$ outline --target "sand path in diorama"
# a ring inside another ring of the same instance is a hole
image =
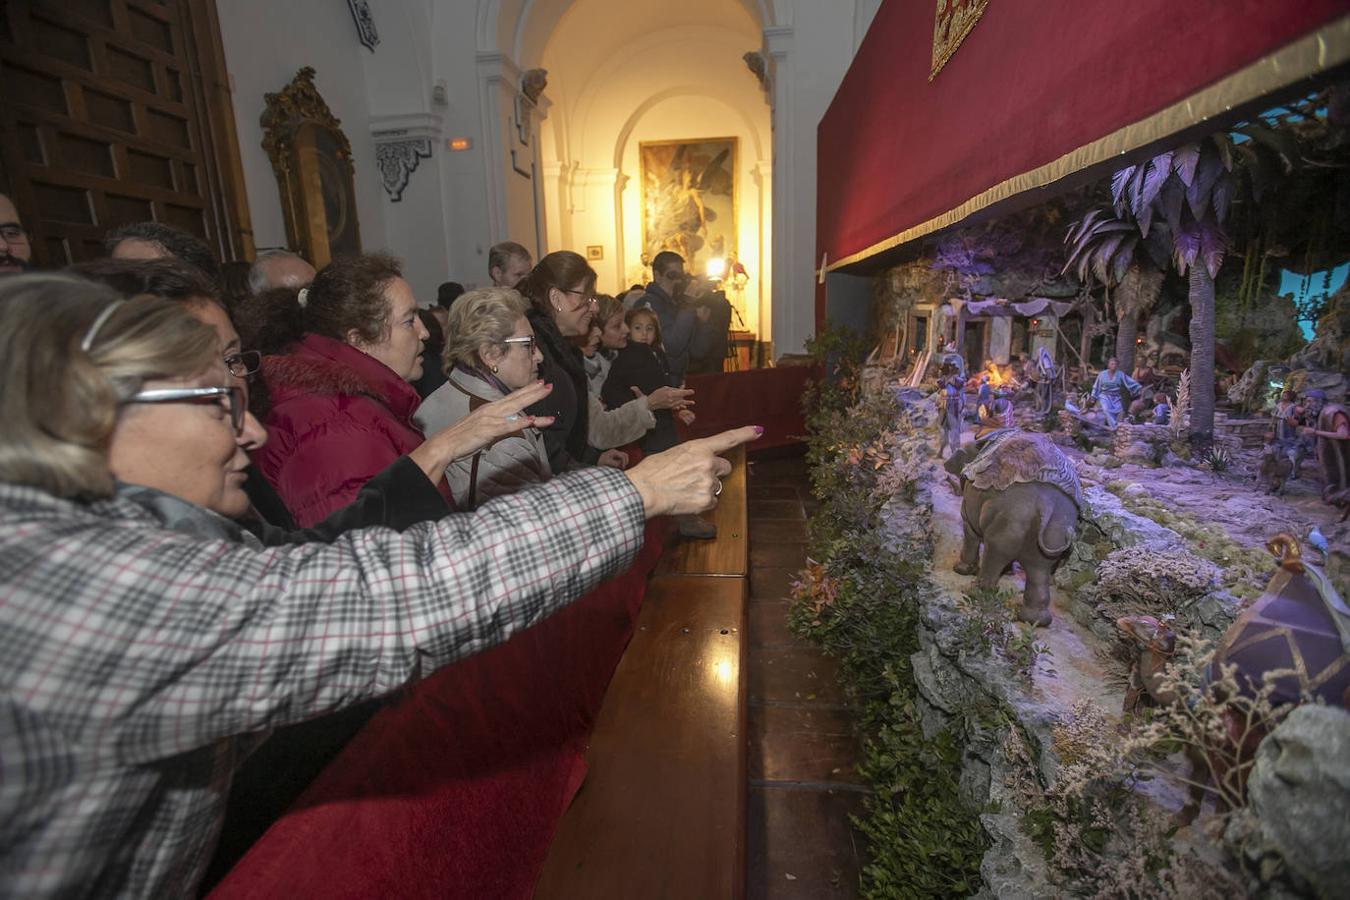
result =
[[[1302,470],[1304,478],[1286,483],[1284,496],[1271,495],[1256,484],[1254,473],[1259,462],[1258,452],[1248,450],[1237,453],[1233,470],[1222,474],[1186,467],[1150,468],[1127,463],[1115,469],[1107,469],[1081,463],[1085,454],[1075,448],[1060,448],[1080,462],[1080,474],[1103,485],[1115,481],[1137,482],[1150,494],[1174,509],[1223,528],[1235,542],[1250,548],[1262,548],[1268,539],[1284,530],[1303,540],[1311,527],[1317,525],[1332,547],[1350,553],[1350,523],[1337,523],[1341,511],[1322,502],[1319,495],[1320,487],[1315,460],[1305,460]]]
[[[1053,620],[1050,626],[1036,629],[1037,637],[1050,648],[1050,653],[1039,660],[1030,685],[1023,688],[1030,703],[1057,717],[1064,716],[1079,702],[1087,700],[1099,707],[1115,722],[1120,722],[1126,684],[1121,673],[1108,670],[1102,655],[1109,649],[1088,629],[1073,619],[1060,588],[1052,582],[1051,605]],[[956,599],[974,586],[975,577],[958,575],[953,570],[962,546],[961,499],[943,480],[932,485],[934,545],[932,577],[941,588]],[[1185,790],[1167,779],[1156,779],[1136,785],[1136,789],[1163,808],[1176,812],[1185,804]],[[1019,597],[1025,585],[1020,567],[1000,580],[1000,588],[1015,590]],[[1186,768],[1186,761],[1177,753],[1164,767],[1181,772]]]

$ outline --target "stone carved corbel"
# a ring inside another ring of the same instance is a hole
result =
[[[382,186],[392,202],[400,202],[411,177],[422,159],[430,158],[432,154],[432,146],[429,138],[414,138],[376,143],[376,161],[381,174]]]
[[[440,117],[434,114],[424,113],[373,117],[371,121],[377,166],[380,173],[382,187],[392,202],[400,202],[413,174],[418,168],[422,160],[432,158],[440,133]]]
[[[521,92],[533,104],[538,104],[538,100],[547,86],[547,70],[542,68],[536,68],[525,71],[521,77]]]
[[[763,90],[768,94],[772,94],[772,85],[769,70],[769,61],[762,50],[746,51],[742,58],[750,72],[755,76]]]

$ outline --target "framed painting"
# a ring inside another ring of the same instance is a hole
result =
[[[644,142],[640,144],[642,223],[644,260],[648,261],[661,251],[670,250],[684,258],[686,271],[703,273],[710,258],[727,258],[737,253],[736,183],[737,141],[734,137],[678,141]]]
[[[289,248],[305,257],[318,269],[336,257],[360,254],[361,250],[351,145],[314,84],[314,68],[304,66],[281,92],[265,94],[265,110],[260,118],[264,134],[263,143],[278,182]]]

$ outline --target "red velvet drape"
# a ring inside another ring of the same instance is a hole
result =
[[[818,375],[814,368],[805,366],[782,366],[782,367],[688,376],[686,386],[694,390],[696,420],[692,428],[680,428],[682,437],[705,437],[727,429],[759,424],[765,428],[765,434],[747,447],[751,453],[783,447],[800,442],[806,433],[801,403],[802,394],[808,383]]]
[[[652,523],[641,556],[629,570],[552,617],[495,648],[439,671],[375,716],[280,821],[267,832],[210,895],[222,898],[529,898],[558,822],[585,776],[585,746],[608,683],[630,637],[651,569],[661,553],[663,525]]]
[[[1016,175],[1028,172],[1165,108],[1350,11],[1350,0],[1036,0],[993,0],[942,71],[929,83],[935,4],[932,0],[885,0],[818,130],[818,246],[815,259],[842,260],[936,217]]]

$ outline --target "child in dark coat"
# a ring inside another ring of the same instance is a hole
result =
[[[644,307],[630,310],[625,318],[630,331],[628,344],[617,352],[601,392],[601,399],[607,408],[618,408],[633,398],[631,387],[636,386],[647,395],[664,386],[680,386],[677,379],[671,377],[661,340],[659,320],[652,310]],[[653,454],[670,448],[680,442],[671,410],[656,410],[654,414],[656,424],[643,438],[640,445],[644,454]],[[716,527],[699,516],[677,516],[680,534],[684,537],[711,539],[716,536]],[[687,426],[694,421],[693,413],[687,409],[676,412]]]
[[[661,345],[659,322],[654,312],[646,307],[630,310],[625,319],[631,332],[628,344],[617,352],[601,392],[601,399],[607,408],[616,409],[633,398],[631,387],[636,387],[648,395],[663,386],[673,386],[664,350]],[[670,410],[659,410],[654,413],[656,424],[643,438],[640,446],[645,454],[657,453],[674,446],[679,440]],[[693,413],[683,409],[679,414],[686,425],[693,422]]]

